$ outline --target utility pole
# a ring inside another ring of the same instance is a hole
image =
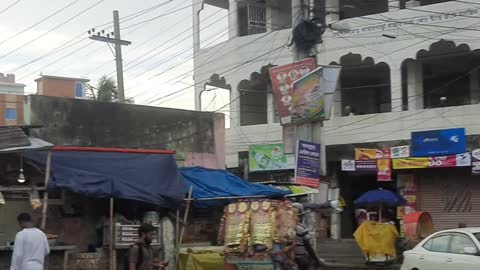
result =
[[[114,44],[115,50],[116,69],[117,77],[118,98],[120,103],[125,103],[125,95],[123,75],[123,70],[122,47],[123,45],[128,46],[132,42],[121,39],[120,24],[119,17],[119,13],[116,9],[113,13],[114,30],[113,34],[113,38],[110,37],[110,33],[103,37],[104,31],[95,33],[95,29],[92,29],[89,33],[93,31],[93,35],[89,38],[96,41],[107,42],[105,43]]]

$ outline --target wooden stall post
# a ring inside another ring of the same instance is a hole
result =
[[[42,212],[41,229],[45,231],[47,215],[48,203],[48,186],[51,173],[51,165],[52,151],[49,151],[47,155],[46,167],[45,178],[45,187],[43,199]]]
[[[190,207],[192,199],[193,186],[191,186],[189,190],[187,204],[186,209],[184,214],[182,227],[180,231],[180,237],[179,235],[177,250],[175,260],[175,265],[176,263],[175,269],[178,269],[178,266],[180,251],[183,238],[186,225],[187,225],[187,221]]]
[[[109,249],[110,255],[109,253],[110,260],[109,267],[110,265],[110,270],[115,270],[114,253],[114,243],[115,243],[114,239],[115,235],[114,228],[114,199],[112,196],[110,199],[110,214],[109,212],[110,219],[109,226],[110,234]]]

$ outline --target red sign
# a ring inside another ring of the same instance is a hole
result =
[[[291,110],[293,102],[293,94],[292,83],[301,78],[312,71],[316,69],[316,62],[314,58],[309,58],[286,65],[273,67],[269,69],[273,92],[276,104],[282,125],[289,124],[291,123]]]
[[[380,181],[392,181],[392,164],[391,159],[378,159],[377,162],[377,180]]]
[[[458,167],[462,167],[471,166],[471,157],[470,153],[463,153],[465,154],[461,154],[448,156],[430,157],[429,160],[429,168],[439,168]]]

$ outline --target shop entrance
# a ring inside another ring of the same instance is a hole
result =
[[[341,237],[345,239],[353,238],[353,234],[357,228],[357,223],[355,217],[355,212],[356,208],[354,202],[359,196],[368,191],[382,188],[387,190],[396,191],[396,181],[386,182],[378,182],[377,179],[376,174],[368,173],[363,174],[358,172],[352,173],[344,172],[339,177],[341,194],[347,205],[341,215]]]

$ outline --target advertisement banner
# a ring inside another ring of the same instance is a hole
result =
[[[293,94],[292,83],[302,77],[313,71],[316,67],[316,60],[313,58],[308,58],[303,60],[286,65],[273,67],[269,69],[272,86],[275,102],[279,115],[282,126],[283,125],[291,123],[291,111],[293,99]]]
[[[412,148],[412,157],[423,157],[440,156],[460,154],[466,152],[466,147],[465,128],[457,128],[455,129],[436,130],[430,131],[412,132],[411,136]]]
[[[448,156],[428,157],[420,158],[413,158],[393,159],[393,169],[408,169],[431,168],[438,168],[461,167],[467,167],[472,165],[472,159],[470,153],[465,153],[461,154]]]
[[[393,165],[393,169],[415,169],[428,168],[429,166],[429,158],[402,158],[400,159],[393,159],[392,161]]]
[[[355,160],[343,160],[341,161],[342,171],[356,171],[355,164]]]
[[[392,181],[392,176],[391,159],[378,159],[377,162],[377,181]]]
[[[331,111],[331,104],[333,100],[331,97],[335,91],[340,73],[341,67],[339,66],[322,66],[307,74],[292,84],[293,90],[293,105],[291,117],[292,123],[310,122],[329,119]],[[326,98],[327,94],[330,98]]]
[[[391,158],[406,158],[410,157],[410,146],[408,145],[404,146],[391,147],[390,150],[391,154]]]
[[[391,156],[390,149],[377,149],[359,148],[355,148],[355,160],[373,160],[385,158],[390,158]]]
[[[356,161],[355,162],[355,169],[356,171],[365,172],[377,172],[377,160],[358,160]]]
[[[295,173],[295,177],[296,183],[309,187],[318,188],[320,184],[320,145],[313,143],[299,140],[297,146],[297,163]]]
[[[480,175],[480,149],[477,149],[472,151],[472,175]]]
[[[281,144],[271,144],[267,145],[251,145],[249,148],[249,168],[251,172],[262,171],[282,170],[293,169],[294,167],[290,163],[288,157],[284,154],[283,145]]]

